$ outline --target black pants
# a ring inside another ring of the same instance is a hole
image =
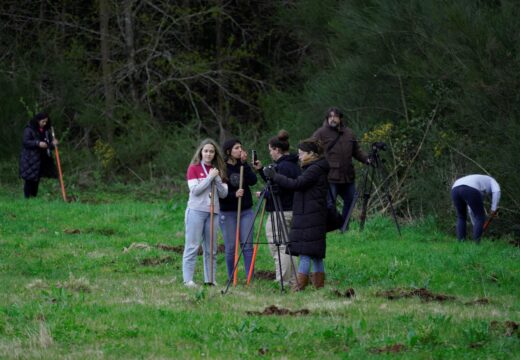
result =
[[[37,196],[39,184],[39,180],[33,181],[29,180],[25,180],[24,187],[24,194],[25,198],[35,197]]]

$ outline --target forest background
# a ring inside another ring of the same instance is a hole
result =
[[[53,1],[5,0],[0,3],[0,101],[2,129],[0,133],[0,185],[19,186],[18,163],[23,128],[34,112],[48,110],[57,133],[68,192],[77,194],[110,183],[137,185],[161,195],[185,190],[185,171],[199,140],[209,136],[221,142],[232,135],[240,138],[248,149],[257,149],[264,163],[268,163],[267,140],[283,128],[288,130],[293,146],[321,126],[326,108],[334,104],[344,110],[347,124],[354,129],[367,152],[375,140],[389,144],[384,153],[387,185],[399,217],[410,220],[430,216],[444,228],[453,227],[449,190],[455,178],[471,173],[484,173],[495,177],[502,187],[501,214],[492,230],[497,235],[517,232],[520,209],[519,151],[520,121],[520,10],[516,1],[500,0],[323,0],[199,1],[193,0]],[[372,211],[387,210],[387,204],[377,195],[371,203]]]

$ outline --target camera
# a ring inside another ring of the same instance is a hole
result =
[[[275,164],[270,164],[266,166],[262,169],[263,173],[268,180],[273,178],[276,173],[277,169],[277,165]]]
[[[386,151],[387,147],[387,144],[383,142],[373,142],[371,146],[373,151],[377,150],[381,150]]]

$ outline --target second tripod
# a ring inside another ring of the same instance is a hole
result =
[[[386,173],[383,161],[380,156],[379,151],[386,151],[387,145],[383,142],[374,142],[371,146],[371,150],[369,154],[370,164],[365,170],[362,187],[363,199],[360,217],[360,230],[362,231],[366,222],[368,206],[374,183],[379,176],[380,186],[384,194],[383,196],[387,200],[397,231],[401,237],[401,232],[400,228],[390,194],[384,176]],[[350,207],[343,226],[341,230],[344,231],[352,214],[353,209],[358,196],[357,192]]]

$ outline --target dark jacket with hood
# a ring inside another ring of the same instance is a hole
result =
[[[54,147],[52,143],[53,139],[50,129],[50,118],[44,128],[40,130],[38,116],[35,116],[28,124],[25,128],[23,133],[22,148],[19,165],[19,174],[22,179],[32,181],[37,181],[42,177],[57,177],[55,165],[52,158],[52,151]],[[39,148],[39,143],[43,141],[47,143],[49,147],[46,149]]]
[[[355,181],[355,171],[352,162],[352,157],[366,164],[368,160],[368,156],[360,147],[352,130],[341,123],[337,128],[330,126],[326,119],[321,128],[315,131],[312,137],[320,141],[325,151],[325,156],[329,163],[330,167],[330,171],[328,177],[329,183],[351,183]],[[338,137],[339,133],[339,139],[330,150],[329,147],[334,140]]]
[[[301,173],[301,169],[298,163],[298,155],[294,154],[288,154],[286,155],[282,155],[279,159],[275,161],[277,174],[278,173],[292,179],[296,179]],[[274,183],[273,189],[279,197],[281,205],[282,211],[292,211],[293,205],[293,201],[294,191],[287,189],[281,189]],[[271,197],[269,193],[265,194],[267,198],[266,210],[270,212],[276,211]],[[266,182],[267,180],[262,171],[259,172],[261,176]]]
[[[227,167],[227,176],[229,180],[228,185],[228,195],[224,198],[219,199],[221,211],[238,211],[238,199],[236,196],[236,192],[238,191],[240,183],[240,166],[244,165],[243,184],[244,194],[242,198],[241,206],[241,210],[246,210],[251,208],[253,204],[250,186],[257,184],[257,177],[248,163],[242,163],[241,160],[237,160],[236,164],[232,164],[226,163]]]
[[[328,193],[328,185],[327,176],[330,169],[326,158],[320,158],[315,161],[304,166],[302,174],[296,179],[291,179],[278,173],[273,178],[274,182],[280,185],[281,188],[292,190],[294,191],[293,207],[293,219],[289,237],[289,243],[288,245],[291,255],[305,255],[316,258],[325,258],[326,250],[327,193]]]

